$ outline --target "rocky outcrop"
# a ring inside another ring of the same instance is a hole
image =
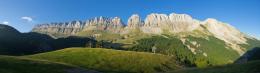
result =
[[[110,18],[102,17],[102,16],[98,18],[99,17],[97,17],[93,19],[87,20],[83,31],[95,30],[108,31],[115,33],[117,33],[121,32],[123,27],[124,27],[124,25],[122,21],[119,17]]]
[[[230,25],[229,24],[218,21],[215,19],[210,18],[206,20],[205,19],[204,24],[209,32],[210,32],[216,37],[225,41],[225,42],[234,43],[241,44],[245,44],[246,42],[245,35],[235,28]]]
[[[44,24],[40,24],[35,26],[32,31],[35,32],[45,33],[54,34],[60,34],[73,35],[77,33],[82,31],[95,30],[99,30],[103,31],[104,30],[113,32],[118,33],[121,31],[124,26],[123,22],[122,21],[119,17],[110,18],[102,17],[95,17],[95,18],[85,21],[86,22],[80,21],[76,21],[61,23],[56,23]]]
[[[200,24],[190,16],[186,14],[177,14],[173,13],[169,15],[169,19],[170,23],[169,21],[170,32],[178,33],[179,32],[188,32],[192,31],[196,29],[200,26]]]
[[[192,18],[192,17],[186,14],[177,14],[173,13],[168,16],[165,14],[157,14],[153,13],[149,15],[148,15],[146,19],[145,18],[145,23],[143,28],[143,32],[149,33],[150,32],[156,32],[158,34],[159,32],[159,34],[163,32],[163,30],[168,30],[170,32],[175,33],[184,32],[188,32],[192,31],[196,29],[200,26],[199,22],[193,19]]]
[[[144,33],[159,34],[163,33],[163,30],[162,30],[164,26],[166,26],[168,23],[168,16],[164,14],[159,14],[153,13],[149,15],[148,14],[145,20],[144,27],[141,28],[141,29]]]
[[[143,26],[142,20],[141,19],[139,15],[137,14],[133,14],[128,20],[127,26],[128,25],[127,27],[130,28],[138,28]]]
[[[157,14],[153,13],[151,14],[146,17],[144,27],[162,27],[166,25],[167,25],[169,20],[167,19],[169,19],[167,15],[165,14]]]
[[[83,27],[84,27],[84,23],[80,21],[71,21],[73,22],[58,23],[43,24],[37,25],[34,27],[32,31],[35,32],[47,33],[54,34],[75,34],[80,31],[82,31]]]
[[[218,21],[215,19],[210,18],[208,19],[203,22],[203,26],[205,26],[208,31],[214,36],[217,38],[222,40],[226,42],[226,45],[230,47],[236,51],[241,55],[245,53],[246,48],[243,47],[238,44],[247,44],[247,42],[246,35],[245,35],[235,28],[230,25],[229,24]]]

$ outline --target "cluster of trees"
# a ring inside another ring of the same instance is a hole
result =
[[[208,36],[207,38],[195,37],[191,36],[187,36],[186,38],[189,42],[184,43],[188,45],[194,45],[190,42],[194,42],[194,40],[197,44],[201,44],[198,46],[190,46],[192,47],[196,47],[196,57],[195,64],[200,67],[210,66],[223,65],[227,64],[232,63],[240,56],[237,51],[236,51],[227,45],[226,44],[225,42],[212,36]]]
[[[205,67],[213,65],[221,65],[229,63],[239,57],[239,54],[234,50],[224,47],[226,46],[224,42],[218,39],[213,37],[209,37],[208,40],[204,38],[198,38],[190,36],[186,37],[187,40],[184,44],[179,38],[168,36],[168,38],[167,38],[160,36],[154,36],[150,38],[145,38],[137,41],[135,46],[134,46],[131,48],[128,49],[134,51],[150,52],[154,53],[158,53],[175,57],[176,59],[185,65],[190,66]],[[190,49],[186,46],[188,45],[191,47],[197,49],[195,50],[196,54],[192,53]],[[202,44],[204,45],[197,46],[191,43],[192,41],[196,41],[198,44]],[[206,57],[205,55],[206,53]]]
[[[191,51],[183,44],[181,43],[183,42],[176,38],[167,38],[159,36],[155,36],[151,38],[145,38],[137,41],[135,46],[129,49],[129,50],[136,51],[149,52],[158,53],[166,55],[173,56],[177,60],[181,62],[186,65],[193,66],[194,64],[195,57]]]

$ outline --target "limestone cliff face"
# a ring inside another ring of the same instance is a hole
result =
[[[153,13],[149,15],[148,14],[145,20],[144,26],[140,29],[145,33],[158,34],[164,33],[163,32],[163,30],[162,30],[164,26],[166,26],[168,23],[168,16],[165,14],[159,14]]]
[[[94,30],[109,31],[117,33],[121,32],[123,27],[124,27],[124,25],[122,21],[119,17],[109,18],[104,17],[100,16],[102,17],[96,17],[92,19],[85,21],[86,22],[80,21],[76,21],[61,23],[56,23],[44,24],[40,24],[35,26],[32,31],[35,32],[47,33],[54,34],[62,34],[73,35],[79,32],[83,31]]]
[[[245,35],[235,28],[230,25],[229,24],[218,21],[215,19],[210,18],[206,20],[205,19],[204,24],[209,31],[210,32],[216,37],[223,40],[227,42],[233,43],[242,44],[246,43]]]
[[[173,13],[169,15],[169,22],[170,20],[169,28],[170,26],[170,31],[175,33],[182,32],[188,32],[192,31],[196,29],[200,26],[200,24],[190,16],[186,14],[177,14]]]
[[[84,22],[80,21],[74,21],[65,23],[61,23],[41,24],[36,26],[33,30],[35,32],[53,33],[72,34],[72,35],[82,31],[88,31],[95,30],[106,31],[119,34],[126,33],[132,30],[139,29],[143,32],[149,34],[161,34],[165,32],[171,32],[172,34],[184,32],[192,32],[192,31],[202,27],[207,31],[203,30],[202,32],[209,32],[214,36],[229,43],[242,44],[246,44],[246,42],[245,35],[238,30],[228,24],[218,21],[215,19],[211,19],[211,18],[204,21],[201,21],[194,19],[190,16],[186,14],[179,14],[173,13],[168,15],[164,14],[161,14],[154,13],[147,15],[143,23],[140,16],[136,14],[134,14],[128,19],[127,26],[125,26],[121,19],[118,17],[110,18],[102,17],[96,17],[92,19],[90,19]]]
[[[80,21],[71,21],[73,22],[58,23],[43,24],[37,25],[34,27],[32,31],[35,32],[47,33],[56,34],[74,34],[82,30],[84,26],[84,23]]]
[[[155,33],[159,34],[164,32],[162,31],[164,30],[168,30],[168,32],[176,33],[183,32],[189,32],[198,28],[200,25],[196,20],[192,19],[192,17],[186,14],[177,14],[173,13],[168,16],[165,14],[157,14],[153,13],[151,14],[146,17],[144,27],[142,27],[143,32],[148,33],[152,32]]]
[[[143,26],[142,20],[141,19],[139,15],[137,14],[133,14],[128,20],[127,26],[128,25],[127,27],[130,28],[138,28]]]
[[[116,33],[120,33],[118,32],[122,31],[122,29],[124,26],[124,25],[121,19],[118,17],[111,18],[101,17],[98,18],[97,16],[96,18],[88,20],[87,20],[83,31],[95,30],[108,31],[114,32]]]
[[[168,17],[166,14],[159,14],[153,13],[151,14],[146,17],[144,27],[161,27],[167,25],[168,23],[169,18]]]

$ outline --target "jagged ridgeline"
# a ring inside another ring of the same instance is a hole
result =
[[[204,21],[197,20],[186,14],[179,14],[173,13],[168,15],[162,14],[153,13],[148,15],[143,21],[140,16],[136,14],[132,15],[128,20],[127,24],[124,24],[119,17],[110,18],[102,17],[98,17],[84,21],[76,21],[61,23],[40,24],[35,26],[32,31],[33,32],[42,33],[57,37],[77,36],[84,37],[90,37],[95,39],[99,41],[106,41],[112,43],[119,43],[120,46],[111,44],[105,48],[121,49],[125,50],[140,51],[159,53],[172,56],[176,56],[178,60],[186,64],[191,65],[201,66],[202,67],[210,65],[221,65],[231,63],[233,62],[250,49],[256,47],[260,45],[258,40],[243,33],[238,30],[227,23],[222,22],[212,18],[207,19]]]

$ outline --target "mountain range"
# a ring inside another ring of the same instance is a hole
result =
[[[259,59],[259,57],[250,55],[259,55],[255,53],[257,52],[260,46],[260,41],[244,33],[227,23],[219,21],[213,18],[209,18],[203,21],[197,20],[186,14],[180,14],[172,13],[168,15],[166,14],[150,13],[144,20],[137,14],[131,15],[125,24],[122,19],[118,17],[112,17],[112,18],[100,16],[84,21],[57,22],[42,24],[38,24],[33,28],[31,32],[21,33],[11,26],[0,24],[0,55],[22,56],[22,58],[28,58],[46,60],[53,62],[59,62],[74,65],[88,69],[91,69],[103,72],[132,72],[136,73],[143,72],[143,73],[166,72],[172,69],[178,69],[194,67],[203,68],[207,67],[231,64],[238,62],[245,62]],[[132,61],[140,63],[141,66],[136,66]],[[1,59],[9,59],[9,57],[5,57]],[[138,67],[148,68],[144,70]],[[81,62],[81,60],[87,61],[89,62]],[[163,59],[160,61],[155,59]],[[133,70],[129,68],[134,67]],[[80,48],[74,48],[76,47],[82,47]],[[150,62],[143,62],[148,61]]]
[[[208,36],[213,36],[225,42],[227,46],[231,47],[232,49],[236,51],[241,55],[245,52],[247,48],[245,47],[241,47],[240,44],[250,44],[246,42],[251,39],[256,41],[256,38],[251,37],[241,32],[237,29],[230,25],[230,24],[222,22],[212,18],[209,18],[204,21],[200,21],[196,19],[193,19],[190,15],[184,14],[179,14],[173,13],[169,15],[163,14],[154,13],[147,15],[147,17],[143,21],[141,18],[138,14],[134,14],[130,17],[129,18],[127,24],[123,23],[121,19],[122,18],[116,17],[111,18],[101,17],[95,17],[95,18],[84,21],[76,21],[59,23],[41,24],[37,25],[33,28],[32,32],[36,32],[45,33],[55,36],[56,35],[66,35],[64,36],[78,35],[82,32],[93,31],[103,31],[115,34],[124,35],[130,34],[135,31],[140,31],[140,33],[156,35],[160,35],[164,34],[175,35],[182,37],[186,37],[186,34],[195,36],[196,37],[202,37],[206,38]],[[100,34],[92,34],[92,36],[97,35],[102,35]],[[182,42],[186,42],[184,38]],[[101,36],[105,36],[107,35],[103,35]]]

